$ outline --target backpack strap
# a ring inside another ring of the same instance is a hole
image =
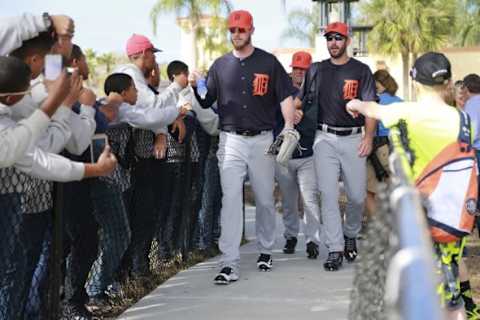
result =
[[[312,68],[307,72],[305,80],[304,96],[302,100],[303,103],[307,102],[311,103],[311,99],[315,96],[316,91],[317,75],[318,75],[319,63],[313,63],[310,68]]]
[[[457,139],[461,147],[461,151],[464,152],[470,152],[472,148],[471,137],[472,139],[471,125],[471,121],[469,116],[466,112],[459,110],[458,110],[460,118],[460,127],[459,134]]]

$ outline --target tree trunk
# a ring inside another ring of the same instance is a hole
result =
[[[190,66],[190,70],[196,70],[198,67],[198,47],[197,40],[198,24],[196,24],[192,23],[192,29],[191,27],[192,37],[192,56],[193,66]]]
[[[403,51],[401,55],[402,59],[402,63],[403,79],[403,96],[404,100],[410,100],[409,83],[409,53],[405,53]]]
[[[416,101],[416,93],[414,87],[414,81],[412,80],[409,82],[411,83],[410,88],[411,101]],[[411,64],[409,64],[413,66],[418,56],[418,54],[416,53],[412,53],[412,57]]]

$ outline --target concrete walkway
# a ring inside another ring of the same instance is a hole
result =
[[[300,236],[296,254],[292,255],[284,255],[281,250],[285,242],[282,236],[283,228],[280,214],[277,220],[278,235],[273,256],[274,268],[271,272],[259,272],[256,267],[257,254],[254,238],[255,234],[254,229],[255,216],[253,207],[246,207],[246,235],[250,242],[241,248],[241,274],[238,282],[225,286],[219,286],[212,283],[217,271],[217,258],[199,264],[178,274],[167,281],[124,313],[117,319],[132,320],[141,319],[196,320],[219,319],[232,320],[241,319],[284,320],[309,319],[342,320],[347,319],[349,300],[353,274],[353,265],[345,264],[339,272],[325,272],[321,264],[327,255],[326,248],[320,248],[321,252],[318,260],[306,259],[304,239]]]

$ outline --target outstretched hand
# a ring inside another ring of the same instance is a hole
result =
[[[362,100],[355,99],[350,101],[349,101],[346,106],[346,109],[349,114],[354,118],[357,118],[362,111],[364,107],[364,102],[360,101]]]

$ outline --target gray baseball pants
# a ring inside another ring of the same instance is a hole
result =
[[[318,186],[321,194],[321,210],[325,243],[330,252],[340,251],[344,251],[344,235],[350,238],[355,238],[361,230],[362,217],[364,210],[364,204],[366,196],[366,157],[358,157],[358,148],[362,139],[362,134],[357,134],[346,136],[339,136],[321,131],[317,130],[314,146],[314,159]],[[342,219],[339,209],[339,175],[342,174],[347,200],[345,219],[342,230]]]
[[[218,156],[221,185],[223,193],[221,215],[221,235],[219,241],[219,248],[223,254],[220,263],[220,267],[228,266],[238,272],[240,257],[239,248],[243,230],[242,193],[244,180],[247,174],[254,194],[256,209],[256,237],[257,247],[260,253],[270,254],[275,241],[275,212],[273,192],[274,188],[274,177],[275,161],[272,156],[267,156],[265,152],[273,141],[272,131],[268,131],[252,137],[238,135],[221,131],[220,135]]]
[[[285,227],[284,238],[298,237],[300,222],[298,207],[299,194],[301,194],[304,208],[303,229],[305,236],[306,243],[311,242],[319,244],[320,240],[320,211],[317,194],[318,190],[314,165],[313,156],[310,157],[290,160],[287,168],[276,163],[276,169],[275,174],[282,195],[283,221]]]

